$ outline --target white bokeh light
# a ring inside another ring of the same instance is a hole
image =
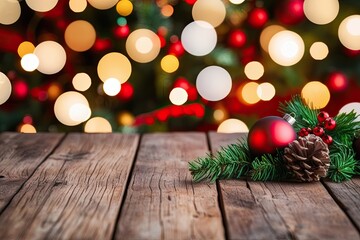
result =
[[[144,63],[150,62],[155,59],[158,55],[160,51],[161,45],[159,37],[152,31],[148,29],[138,29],[132,32],[131,32],[126,41],[126,50],[131,59],[137,62]]]
[[[1,0],[0,3],[0,24],[9,25],[15,23],[20,17],[21,13],[21,9],[19,1],[9,0]]]
[[[173,89],[172,89],[169,95],[169,98],[172,104],[177,105],[182,105],[187,101],[188,97],[188,93],[183,88],[177,87]]]
[[[106,80],[103,85],[103,89],[106,95],[107,94],[109,96],[114,96],[118,94],[120,92],[121,88],[121,84],[119,80],[115,78],[110,78]]]
[[[351,113],[349,112],[354,111],[357,115],[356,121],[359,122],[360,122],[360,102],[351,102],[353,103],[349,103],[343,106],[339,111],[339,113]]]
[[[274,86],[271,83],[266,82],[259,84],[259,86],[257,88],[257,94],[260,99],[264,101],[268,101],[272,99],[275,95],[276,91]]]
[[[218,101],[226,97],[230,93],[232,85],[232,80],[230,75],[225,69],[218,66],[209,66],[202,70],[198,75],[196,81],[196,87],[200,95],[205,99],[211,101]]]
[[[59,43],[52,41],[45,41],[36,46],[34,53],[38,58],[39,60],[39,65],[37,69],[39,71],[42,73],[47,74],[54,74],[59,72],[65,66],[66,60],[66,53],[64,49]]]
[[[22,68],[26,71],[31,72],[37,69],[39,65],[39,60],[37,56],[34,54],[30,53],[25,55],[21,58],[21,63],[20,61]]]
[[[269,49],[269,54],[273,61],[280,65],[285,66],[290,66],[295,64],[299,62],[303,56],[305,48],[303,39],[296,33],[288,30],[284,30],[277,33],[272,37],[270,41],[268,51]]]
[[[140,38],[136,40],[136,42],[135,46],[138,51],[143,54],[147,54],[148,53],[152,50],[153,46],[153,44],[150,38],[146,37],[140,37]]]
[[[92,6],[97,9],[102,10],[110,9],[111,8],[115,6],[119,0],[87,0],[91,6]]]
[[[115,78],[119,80],[121,84],[122,83],[126,82],[129,78],[131,74],[132,70],[132,67],[130,62],[128,58],[124,55],[120,53],[116,52],[112,52],[103,56],[100,60],[97,67],[98,76],[103,82],[110,78]]]
[[[55,7],[58,2],[58,0],[48,0],[44,1],[38,0],[25,0],[25,1],[30,8],[35,11],[40,12],[45,12],[49,11]]]
[[[245,133],[249,132],[249,130],[246,124],[240,120],[231,118],[222,122],[218,127],[217,132],[222,133]]]
[[[305,0],[303,6],[305,16],[312,22],[316,24],[322,25],[327,24],[331,22],[335,19],[338,14],[339,10],[339,4],[338,0]]]
[[[338,31],[338,36],[341,43],[347,48],[353,50],[360,50],[360,15],[351,15],[343,20],[340,25]]]
[[[326,44],[322,42],[314,42],[311,46],[309,51],[311,56],[316,60],[322,60],[326,58],[329,52],[329,50]]]
[[[7,76],[4,73],[0,72],[0,105],[6,102],[9,98],[11,94],[12,88],[11,83]]]
[[[193,6],[192,11],[192,15],[194,20],[197,21],[205,21],[209,23],[213,26],[216,27],[220,25],[224,20],[226,15],[226,9],[224,4],[223,1],[219,0],[197,0]]]
[[[191,54],[195,56],[203,56],[209,54],[215,47],[217,43],[217,33],[212,25],[204,21],[196,21],[188,24],[183,30],[181,36],[181,41],[185,50]]]
[[[72,121],[83,122],[90,118],[91,114],[91,110],[90,110],[89,106],[81,103],[76,103],[72,105],[69,110],[69,115]]]
[[[72,83],[74,88],[78,91],[85,91],[90,88],[91,84],[91,79],[89,75],[85,73],[77,73],[73,78]]]
[[[109,122],[109,121],[104,118],[100,117],[93,117],[86,123],[84,128],[84,132],[89,133],[108,133],[112,132],[112,128],[110,123]]]
[[[252,80],[257,80],[263,76],[264,72],[264,68],[262,64],[260,62],[256,61],[251,61],[253,62],[250,62],[245,65],[244,72],[247,77],[248,78]]]

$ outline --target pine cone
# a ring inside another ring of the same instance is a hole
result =
[[[298,140],[295,140],[286,147],[284,151],[284,159],[286,163],[287,168],[294,173],[294,176],[298,179],[305,182],[319,181],[321,177],[325,177],[330,165],[330,161],[328,145],[324,143],[321,138],[312,134],[310,134],[304,137],[298,137]]]

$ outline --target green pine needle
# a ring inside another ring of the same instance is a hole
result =
[[[340,182],[348,180],[350,180],[352,177],[356,172],[356,168],[357,162],[355,159],[355,155],[353,149],[342,146],[340,146],[338,152],[333,154],[332,155],[330,159],[331,161],[330,167],[328,172],[328,176],[332,181],[336,182]]]
[[[255,158],[255,159],[252,163],[253,170],[251,172],[251,178],[255,181],[268,181],[281,180],[285,178],[288,174],[288,172],[285,166],[280,154],[275,155],[265,154],[260,157]]]
[[[209,153],[206,157],[199,158],[193,161],[189,162],[189,169],[192,175],[195,182],[198,182],[206,179],[212,182],[216,181],[218,179],[222,179],[239,178],[246,175],[249,171],[251,166],[251,161],[250,152],[247,144],[244,139],[235,144],[228,145],[227,147],[223,147],[212,157]]]

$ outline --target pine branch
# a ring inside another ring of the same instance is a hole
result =
[[[340,145],[344,145],[350,147],[356,134],[360,131],[360,122],[356,121],[356,120],[358,116],[354,111],[349,112],[351,113],[341,113],[334,117],[334,119],[336,122],[336,126],[332,131],[328,131],[328,134],[331,135],[334,140],[335,143],[339,143]]]
[[[217,179],[239,178],[246,175],[249,171],[251,167],[251,158],[249,149],[245,139],[235,144],[228,145],[227,147],[223,147],[212,157],[209,153],[206,157],[199,158],[193,161],[189,162],[189,169],[192,175],[195,182],[198,182],[206,179],[213,182]]]
[[[348,147],[340,146],[337,153],[332,154],[330,167],[328,172],[328,176],[332,181],[337,182],[341,182],[346,180],[350,180],[352,177],[356,172],[356,168],[357,162],[355,159],[355,155],[353,149]]]
[[[311,109],[304,103],[302,99],[299,95],[296,95],[292,97],[291,101],[283,103],[280,103],[279,107],[279,111],[283,114],[289,114],[294,113],[296,121],[293,125],[294,128],[297,133],[301,128],[313,127],[317,125],[317,119],[318,111],[316,110]]]
[[[288,172],[285,166],[280,154],[275,155],[265,154],[260,157],[257,157],[252,163],[253,170],[251,172],[251,178],[256,181],[260,181],[279,180],[285,179],[288,175]]]

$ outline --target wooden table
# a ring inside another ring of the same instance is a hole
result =
[[[0,239],[149,239],[328,239],[360,239],[360,178],[338,184],[325,181],[321,183],[297,183],[259,182],[240,180],[222,180],[213,185],[205,182],[194,184],[186,164],[198,156],[202,156],[211,149],[215,151],[221,146],[235,141],[239,134],[195,133],[159,133],[140,135],[104,134],[54,134],[46,133],[34,134],[0,133]]]

